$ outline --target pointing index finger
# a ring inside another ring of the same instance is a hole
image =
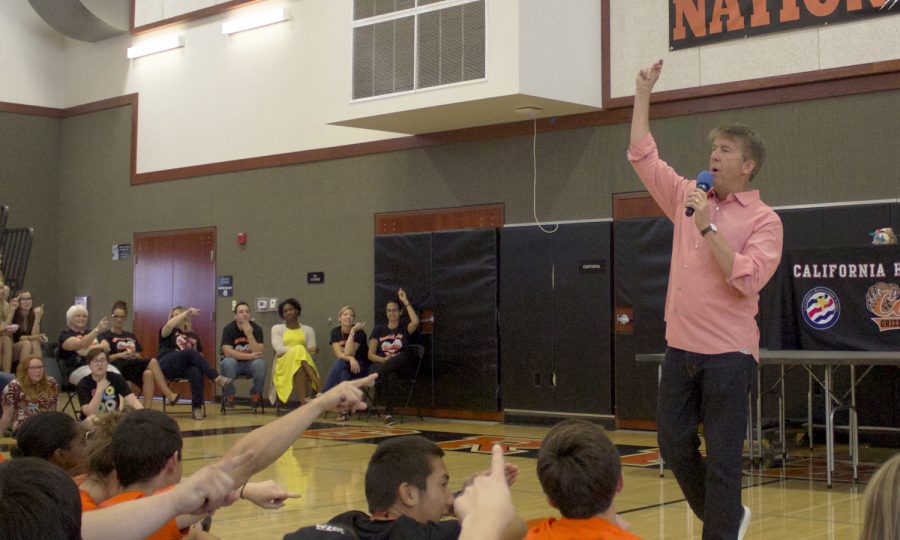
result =
[[[492,449],[491,472],[491,477],[497,479],[505,481],[505,466],[503,450],[502,446],[499,444],[494,444]]]

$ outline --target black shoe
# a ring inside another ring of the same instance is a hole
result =
[[[384,423],[386,427],[391,427],[395,425],[395,421],[392,415],[387,415],[385,418]]]

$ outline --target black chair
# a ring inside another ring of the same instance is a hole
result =
[[[425,352],[425,348],[423,345],[409,344],[410,357],[415,359],[416,363],[415,369],[411,377],[405,378],[398,376],[396,381],[407,393],[406,399],[404,405],[404,409],[408,409],[413,397],[413,395],[420,372]],[[418,404],[416,407],[418,420],[424,420],[421,413],[421,408]],[[403,417],[401,416],[401,422]]]
[[[193,409],[191,399],[185,400],[182,396],[177,403],[169,404],[167,399],[163,398],[163,412],[166,414],[193,414]],[[185,378],[177,378],[166,381],[170,387],[174,384],[183,384],[190,385],[190,380]],[[187,411],[179,410],[170,412],[168,409],[172,407],[181,407],[185,405],[189,406],[188,407]],[[206,404],[204,399],[202,406],[203,416],[207,417]],[[183,395],[180,392],[179,395]]]
[[[225,396],[223,395],[221,400],[220,411],[221,415],[225,415],[229,412],[252,412],[255,414],[259,412],[265,415],[265,398],[260,394],[260,400],[255,404],[251,401],[245,404],[235,399],[233,407],[227,409]],[[252,379],[252,375],[246,374],[239,374],[235,376],[235,380],[240,379]]]
[[[67,365],[66,361],[59,356],[60,346],[55,343],[48,347],[44,360],[45,364],[49,361],[55,361],[59,375],[58,385],[60,398],[64,396],[66,400],[61,411],[65,413],[67,409],[70,409],[73,416],[76,420],[80,420],[79,415],[79,408],[76,408],[75,401],[77,398],[77,386],[69,383],[69,377],[74,368]]]
[[[389,384],[392,386],[396,385],[401,388],[401,396],[404,392],[406,396],[404,404],[404,409],[408,409],[413,397],[423,360],[425,351],[425,346],[417,344],[411,344],[408,346],[409,354],[409,361],[415,361],[415,370],[408,369],[404,372],[411,375],[402,375],[403,369],[399,370],[390,375],[393,379]],[[368,391],[364,388],[365,396],[368,400],[369,408],[365,411],[367,422],[373,413],[381,417],[380,410],[375,403]],[[420,420],[424,420],[421,411],[421,407],[417,405],[417,416]],[[394,417],[403,420],[403,415],[393,414]]]

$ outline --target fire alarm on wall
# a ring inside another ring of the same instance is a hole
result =
[[[239,245],[245,245],[247,242],[247,234],[243,232],[241,232],[237,234],[237,241]]]

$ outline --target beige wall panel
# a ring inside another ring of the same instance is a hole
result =
[[[814,30],[801,30],[772,34],[745,39],[728,41],[699,48],[700,64],[700,85],[709,85],[812,71],[819,68],[818,33]]]
[[[819,28],[819,37],[821,53],[821,69],[900,58],[900,15],[889,15],[874,19],[863,27],[851,24],[840,24]],[[900,4],[893,9],[900,8]]]

